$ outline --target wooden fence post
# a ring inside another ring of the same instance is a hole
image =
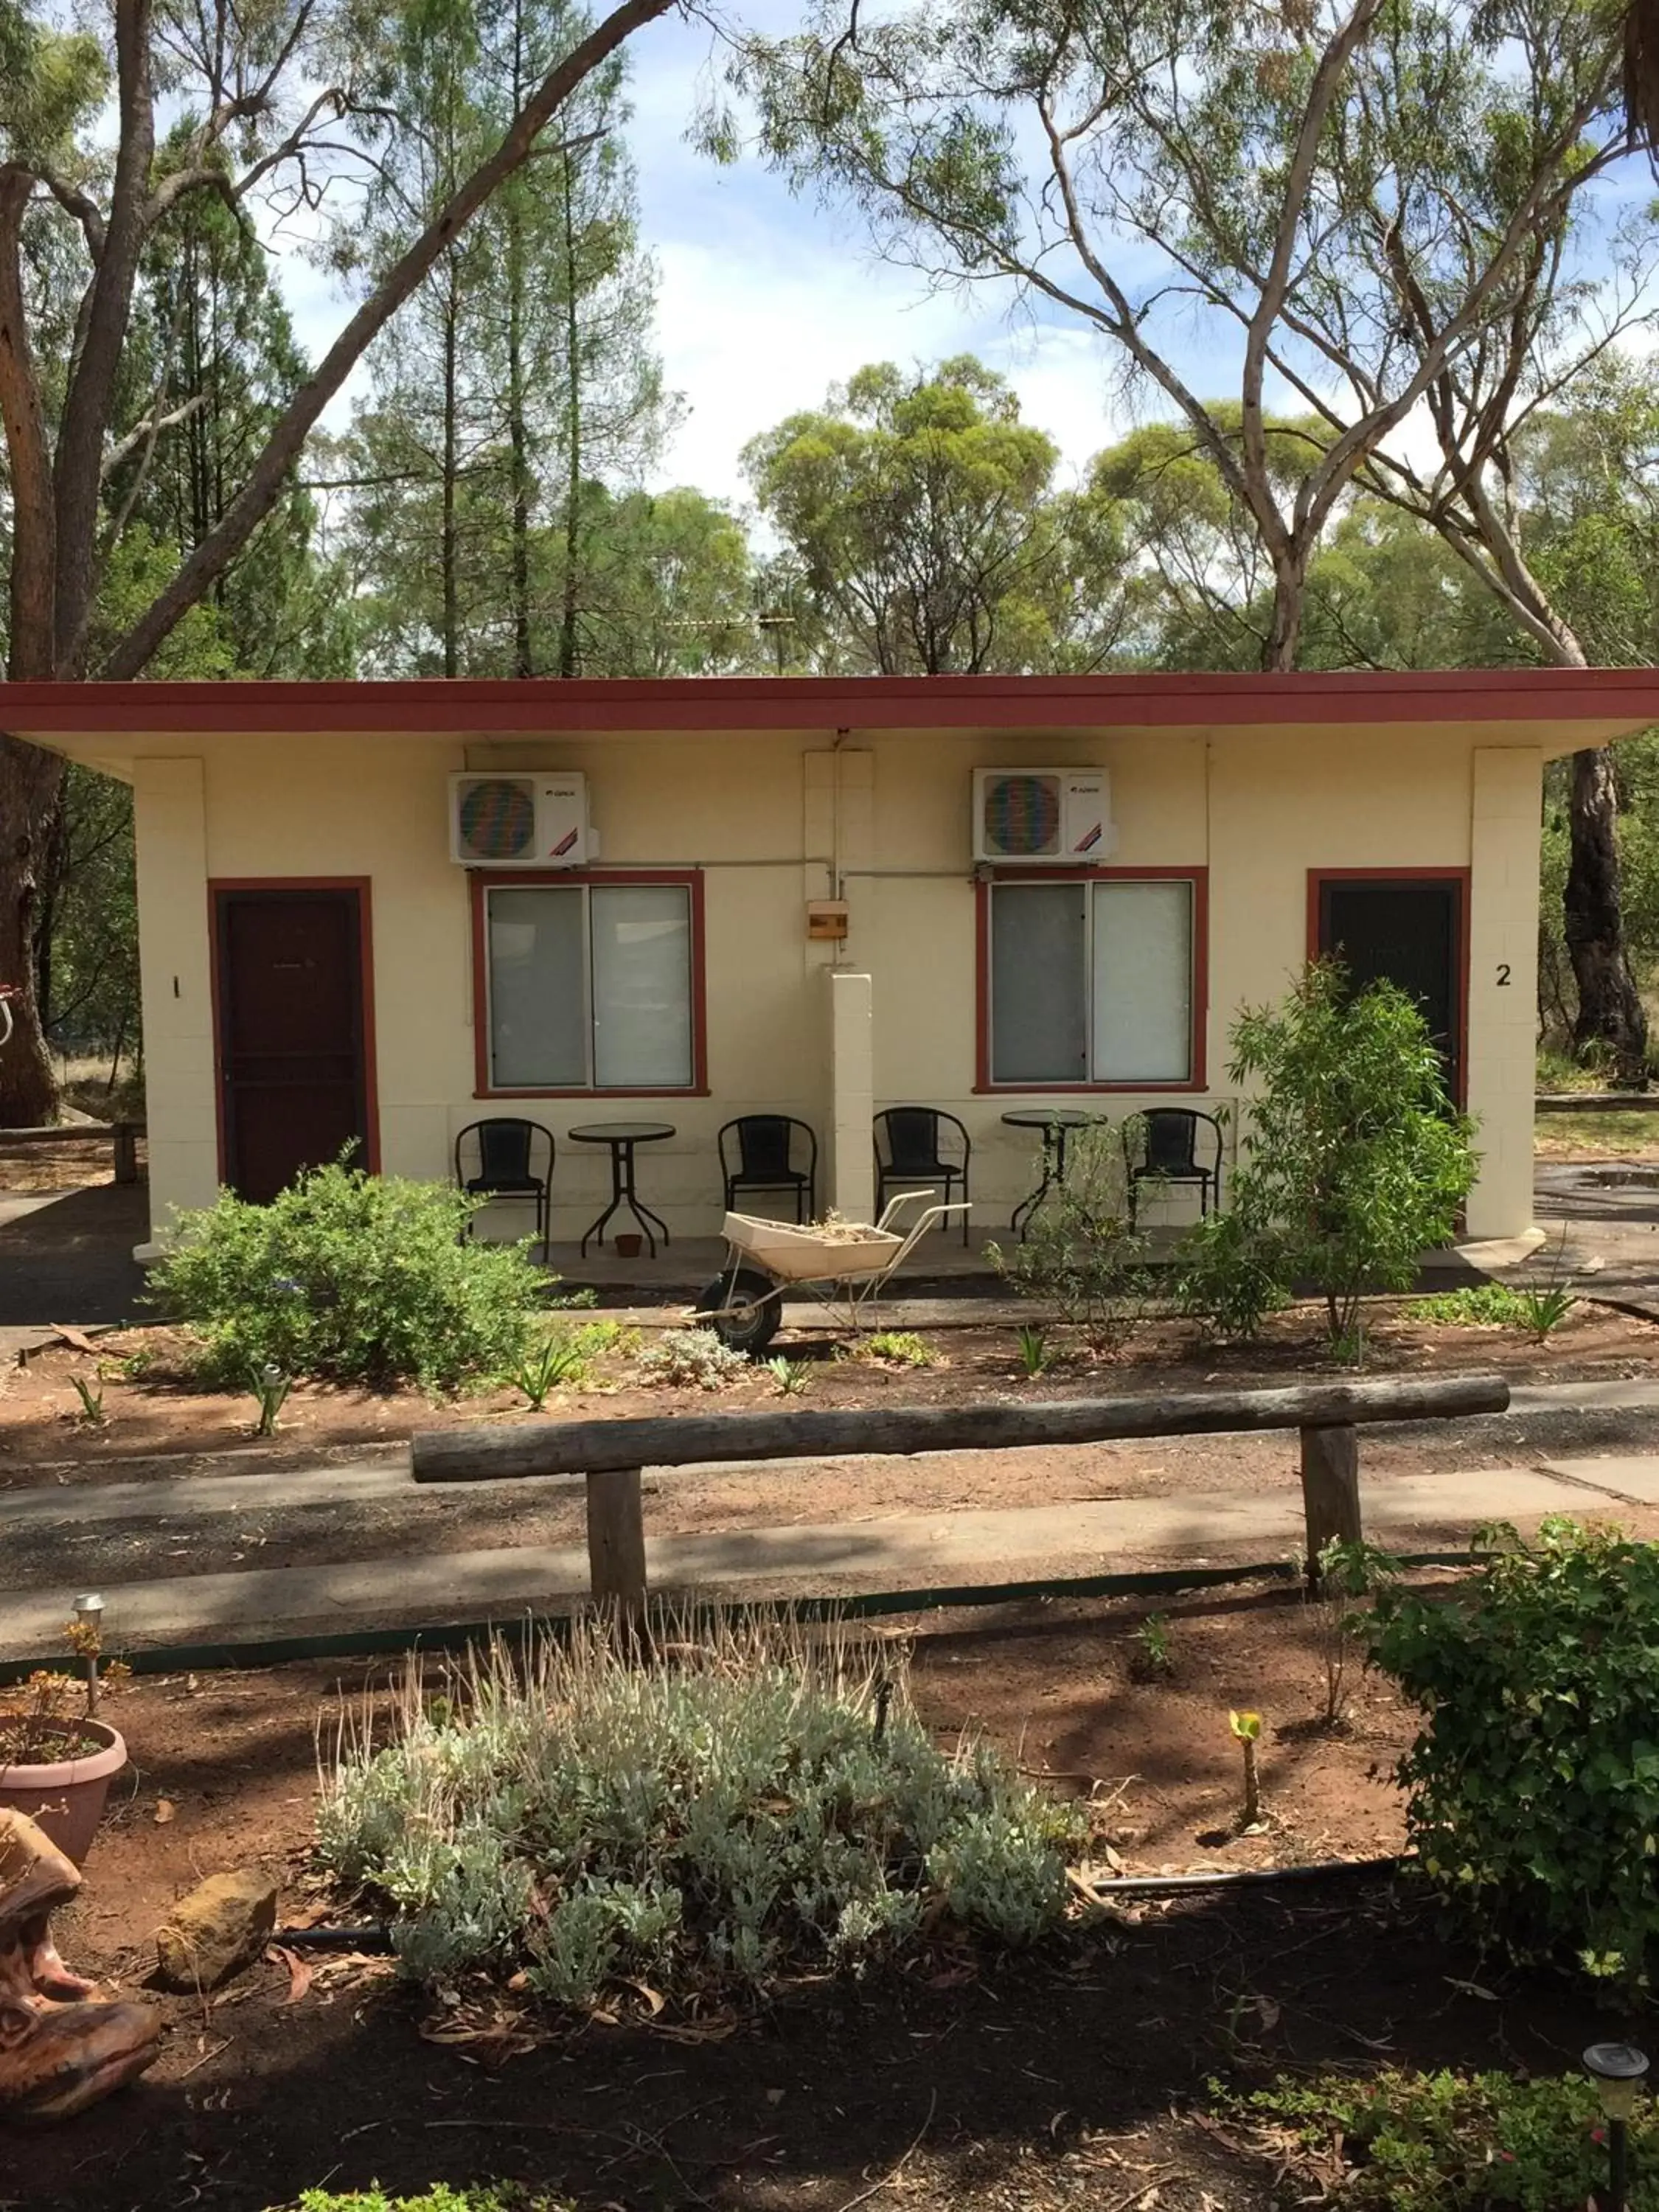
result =
[[[1332,1540],[1358,1544],[1363,1540],[1358,1480],[1358,1431],[1354,1425],[1304,1426],[1300,1429],[1301,1472],[1305,1517],[1307,1573],[1310,1589],[1316,1590],[1319,1583],[1319,1558]]]
[[[113,1181],[118,1184],[130,1184],[137,1182],[137,1126],[130,1121],[121,1121],[112,1124]]]
[[[615,1607],[620,1625],[635,1630],[643,1625],[647,1590],[642,1509],[641,1468],[591,1472],[586,1476],[586,1519],[591,1592],[597,1603]]]

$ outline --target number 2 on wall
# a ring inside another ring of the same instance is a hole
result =
[[[1497,966],[1497,987],[1501,988],[1510,987],[1511,979],[1510,963],[1502,963]]]

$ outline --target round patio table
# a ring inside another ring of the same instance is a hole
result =
[[[1024,1241],[1030,1219],[1050,1188],[1066,1180],[1067,1133],[1104,1123],[1108,1117],[1088,1109],[1056,1108],[1012,1110],[1003,1114],[1000,1120],[1009,1127],[1039,1130],[1042,1138],[1041,1178],[1036,1188],[1015,1208],[1009,1226]]]
[[[584,1257],[590,1242],[599,1237],[617,1212],[626,1206],[644,1233],[653,1258],[657,1255],[653,1227],[659,1233],[665,1247],[671,1242],[666,1224],[637,1199],[635,1178],[635,1156],[637,1145],[671,1139],[677,1133],[675,1127],[665,1122],[617,1121],[572,1127],[568,1134],[571,1141],[609,1146],[611,1151],[611,1194],[610,1204],[583,1235],[580,1249]]]

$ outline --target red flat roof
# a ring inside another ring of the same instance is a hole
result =
[[[744,730],[1255,726],[1304,723],[1618,722],[1633,730],[1659,720],[1659,669],[1530,667],[1402,672],[1126,673],[1051,677],[688,678],[641,680],[443,680],[289,682],[18,683],[0,689],[0,726],[23,737],[101,733],[368,732],[406,734]]]

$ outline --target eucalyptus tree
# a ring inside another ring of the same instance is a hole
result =
[[[1491,462],[1547,356],[1593,349],[1603,335],[1578,326],[1606,313],[1600,240],[1579,215],[1629,154],[1623,13],[1592,0],[915,0],[870,24],[835,0],[819,0],[807,27],[788,39],[744,40],[730,72],[736,92],[759,109],[761,146],[790,177],[861,209],[881,249],[945,282],[1001,282],[1098,331],[1125,372],[1186,427],[1258,537],[1273,581],[1260,663],[1282,669],[1297,664],[1310,562],[1358,481],[1382,491],[1407,424],[1431,414],[1463,501],[1479,507]],[[1605,763],[1586,757],[1577,770],[1574,816],[1583,1020],[1631,1059],[1640,1051],[1639,1012],[1620,942],[1612,800]],[[1287,400],[1320,418],[1322,431],[1288,482],[1271,465],[1268,409]],[[1237,373],[1237,434],[1182,370],[1195,347]],[[742,123],[731,108],[710,113],[705,135],[716,152],[735,152]],[[1486,546],[1486,574],[1506,574],[1510,550],[1466,530],[1460,548]],[[1572,646],[1547,622],[1526,623],[1551,657],[1571,657]],[[1454,507],[1419,508],[1443,532]],[[1444,398],[1462,387],[1479,394],[1473,410]]]
[[[635,487],[615,492],[591,480],[583,487],[574,657],[585,674],[623,678],[764,672],[769,653],[755,609],[755,566],[742,520],[728,507],[688,486],[653,493]],[[563,532],[555,532],[548,544],[561,608],[568,604],[558,565],[566,556]]]
[[[162,575],[108,641],[95,640],[93,623],[111,550],[106,472],[128,440],[171,429],[149,393],[133,399],[126,376],[134,300],[146,246],[173,210],[197,195],[215,197],[249,224],[315,213],[327,194],[360,183],[372,161],[370,84],[387,13],[361,0],[98,0],[66,31],[57,11],[0,0],[0,402],[9,492],[7,665],[12,679],[136,676],[212,588],[281,499],[305,439],[373,339],[504,180],[538,151],[567,101],[635,33],[670,11],[676,0],[625,0],[572,35],[386,266],[249,453],[207,534]],[[29,975],[40,878],[63,773],[56,758],[0,738],[0,976],[24,986],[16,1034],[0,1063],[0,1121],[40,1119],[54,1097]],[[31,287],[30,231],[52,226],[70,275],[45,305]],[[187,127],[164,161],[157,153],[157,103],[161,89]]]
[[[743,459],[760,507],[799,562],[837,665],[880,672],[966,672],[1049,665],[1065,550],[1050,491],[1059,450],[1046,433],[1020,421],[1018,399],[1005,380],[966,356],[908,376],[890,363],[863,368],[818,410],[799,412],[750,441]]]

